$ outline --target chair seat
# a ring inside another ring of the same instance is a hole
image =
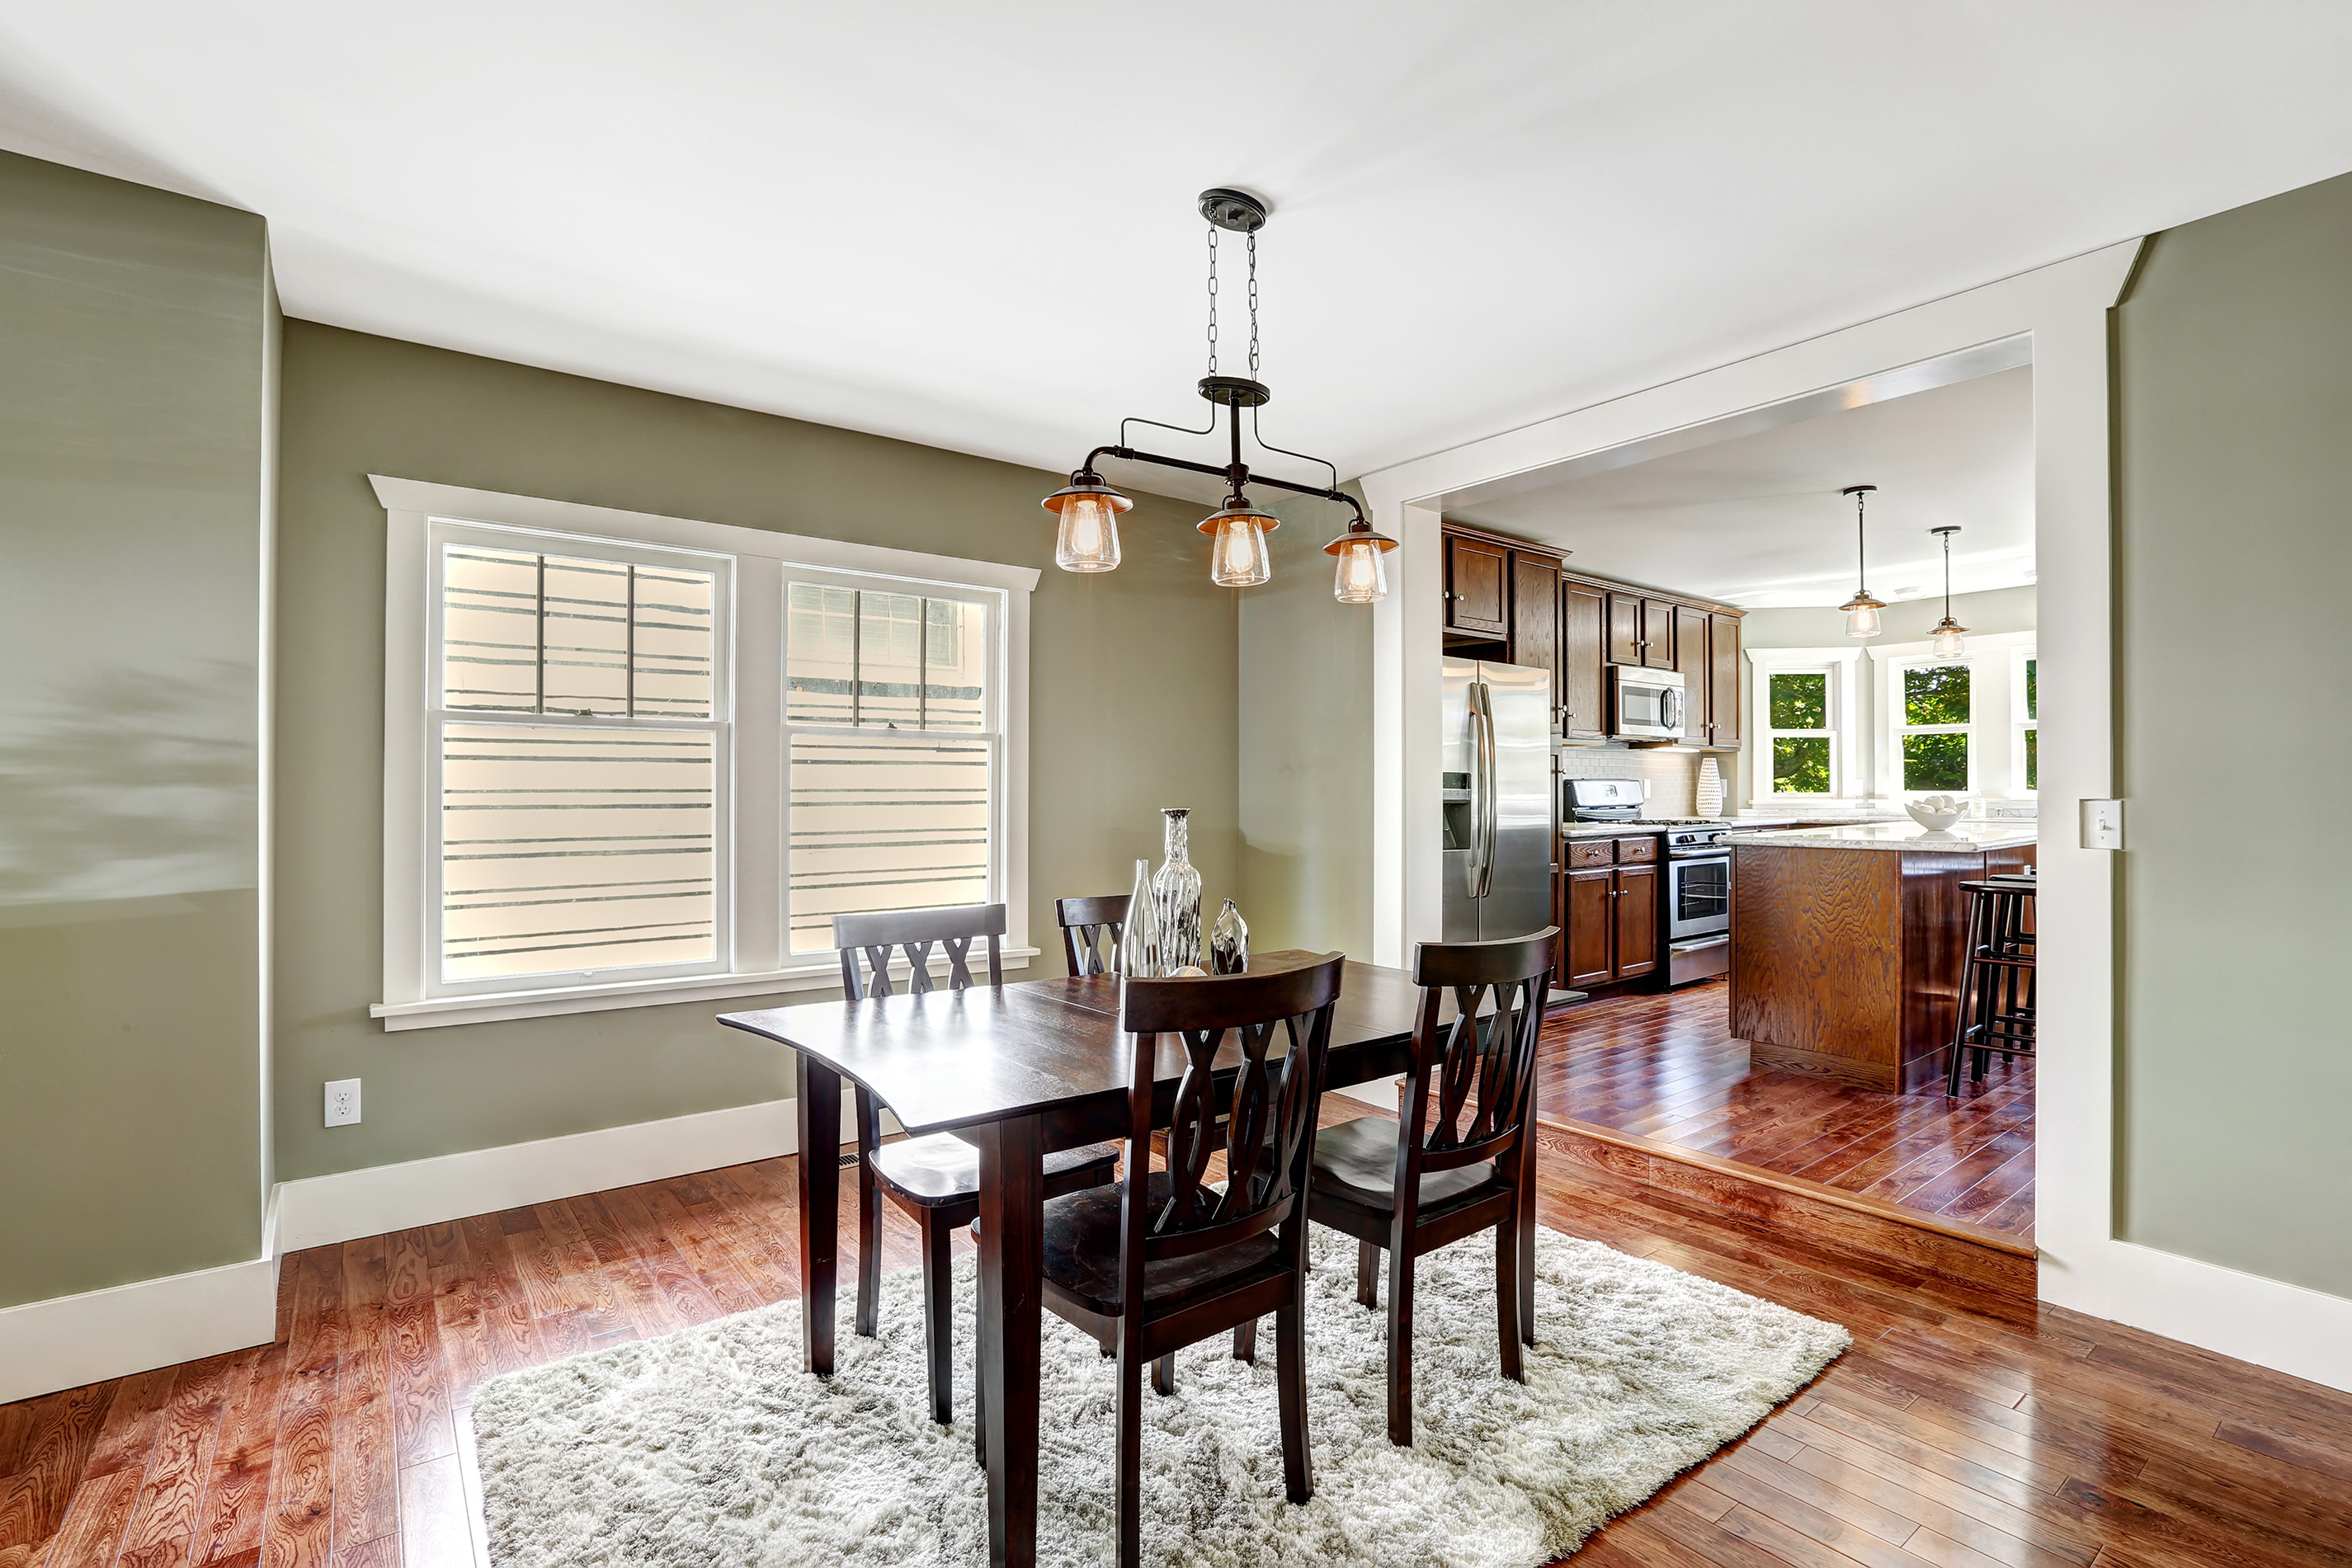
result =
[[[1365,1117],[1322,1128],[1318,1132],[1312,1153],[1312,1193],[1316,1198],[1334,1197],[1380,1213],[1393,1213],[1395,1170],[1399,1137],[1398,1124],[1382,1117]],[[1424,1174],[1421,1179],[1420,1211],[1425,1218],[1499,1187],[1492,1162],[1482,1162],[1453,1169]]]
[[[1119,1182],[1050,1200],[1043,1207],[1044,1272],[1046,1280],[1094,1312],[1108,1316],[1121,1312],[1123,1302],[1119,1272],[1121,1206],[1126,1184]],[[1211,1286],[1240,1281],[1246,1276],[1281,1273],[1276,1232],[1268,1230],[1232,1245],[1192,1256],[1148,1262],[1145,1267],[1145,1301],[1152,1307]],[[1171,1200],[1171,1177],[1162,1170],[1149,1174],[1147,1192],[1148,1211],[1155,1216]]]
[[[868,1157],[877,1179],[895,1195],[919,1207],[946,1207],[977,1200],[980,1192],[978,1150],[951,1134],[943,1133],[903,1139],[877,1146]],[[1043,1165],[1048,1192],[1060,1189],[1061,1177],[1086,1176],[1080,1185],[1088,1186],[1108,1179],[1120,1155],[1118,1144],[1100,1143],[1045,1155]]]

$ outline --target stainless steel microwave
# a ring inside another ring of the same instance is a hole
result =
[[[1678,672],[1622,664],[1609,665],[1611,737],[1622,740],[1677,741],[1685,737],[1685,695],[1684,676]]]

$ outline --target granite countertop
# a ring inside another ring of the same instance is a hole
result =
[[[1709,826],[1745,831],[1754,829],[1818,825],[1812,818],[1760,816],[1737,819],[1690,820],[1670,823],[1641,820],[1563,823],[1562,837],[1570,840],[1657,834],[1700,826]],[[1907,816],[1900,820],[1904,826],[1912,826]]]
[[[1901,821],[1877,821],[1842,826],[1741,832],[1732,842],[1764,847],[1829,848],[1926,852],[2006,850],[2035,844],[2039,829],[2033,821],[1962,821],[1942,833],[1932,833],[1907,819]]]

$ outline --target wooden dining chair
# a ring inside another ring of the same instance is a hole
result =
[[[1070,976],[1084,977],[1119,972],[1120,945],[1131,899],[1129,893],[1056,899],[1055,909]]]
[[[1413,978],[1423,988],[1398,1122],[1370,1116],[1320,1129],[1312,1150],[1310,1218],[1359,1239],[1358,1300],[1375,1308],[1380,1251],[1389,1250],[1389,1437],[1399,1447],[1412,1446],[1412,1354],[1414,1265],[1418,1257],[1489,1228],[1495,1235],[1501,1371],[1510,1380],[1523,1381],[1521,1345],[1533,1343],[1532,1312],[1523,1312],[1522,1270],[1533,1268],[1533,1258],[1520,1257],[1518,1222],[1534,1099],[1533,1068],[1558,933],[1555,926],[1528,936],[1470,944],[1420,944]],[[1439,1021],[1449,992],[1459,1010],[1450,1024]]]
[[[920,1233],[929,1389],[933,1418],[943,1425],[952,1421],[952,1232],[977,1218],[980,1194],[977,1150],[949,1133],[882,1143],[879,1105],[862,1084],[855,1092],[858,1149],[859,1250],[855,1332],[871,1338],[877,1333],[881,1266],[881,1202],[885,1196],[915,1221]],[[989,985],[1002,985],[1000,941],[1006,928],[1006,907],[1001,904],[839,915],[832,922],[846,998],[853,1003],[894,994],[890,971],[895,954],[903,954],[910,993],[934,991],[929,957],[935,947],[947,956],[949,988],[961,990],[975,983],[970,966],[971,944],[983,940]],[[1118,1150],[1106,1142],[1046,1155],[1044,1189],[1049,1197],[1097,1186],[1113,1178]]]
[[[1335,953],[1299,967],[1226,977],[1126,980],[1118,1027],[1131,1038],[1127,1102],[1127,1180],[1045,1202],[1043,1211],[1043,1297],[1045,1306],[1092,1336],[1118,1362],[1117,1551],[1121,1568],[1139,1562],[1140,1404],[1144,1366],[1192,1343],[1276,1314],[1276,1379],[1286,1495],[1297,1504],[1311,1498],[1304,1355],[1307,1274],[1306,1161],[1313,1140],[1324,1061],[1345,958]],[[1164,1038],[1182,1051],[1185,1070],[1175,1092],[1166,1170],[1148,1170],[1159,1053]],[[1221,1093],[1212,1067],[1229,1040],[1242,1060],[1231,1084],[1227,1179],[1205,1180]]]

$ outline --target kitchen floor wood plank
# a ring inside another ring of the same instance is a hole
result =
[[[131,1522],[125,1531],[121,1554],[121,1568],[184,1568],[191,1561],[193,1538],[212,1472],[214,1456],[259,1353],[242,1350],[184,1366],[160,1424]]]
[[[434,1296],[430,1291],[425,1294],[387,1306],[385,1318],[390,1360],[390,1396],[394,1424],[395,1466],[406,1466],[454,1452],[454,1434]]]
[[[385,1238],[376,1236],[343,1244],[344,1341],[339,1359],[333,1411],[332,1549],[338,1559],[350,1548],[391,1533],[397,1528],[395,1481],[396,1439],[391,1394],[389,1333],[383,1302],[388,1249]]]
[[[1718,1528],[1800,1568],[1845,1568],[1857,1563],[1867,1568],[1926,1568],[1922,1559],[1824,1516],[1807,1514],[1841,1540],[1834,1546],[1788,1522],[1741,1503],[1728,1511],[1717,1522]]]
[[[1744,1444],[1706,1468],[1707,1473],[1727,1469],[1754,1484],[1764,1486],[1894,1545],[1901,1545],[1918,1531],[1921,1522],[1909,1515],[1835,1486],[1770,1454]],[[1720,1480],[1717,1484],[1729,1494],[1744,1500],[1749,1494]]]
[[[45,1407],[22,1442],[17,1470],[0,1490],[0,1550],[49,1542],[59,1529],[120,1386],[119,1379],[47,1396],[42,1402]]]
[[[144,1470],[180,1369],[169,1366],[133,1375],[120,1380],[97,1437],[83,1466],[82,1474],[89,1479],[108,1475],[127,1468]]]
[[[426,1300],[432,1294],[433,1285],[428,1244],[424,1229],[416,1228],[391,1234],[386,1240],[386,1276],[384,1303],[387,1308],[395,1308],[412,1301]]]
[[[478,1215],[459,1221],[460,1235],[470,1264],[475,1300],[498,1371],[504,1372],[536,1365],[547,1359],[539,1342],[529,1296],[516,1268],[504,1226],[497,1215]]]
[[[400,1474],[401,1512],[400,1545],[404,1568],[473,1568],[474,1545],[458,1458],[454,1449],[448,1454],[420,1464],[404,1467]]]
[[[142,1478],[139,1468],[128,1467],[89,1478],[76,1490],[40,1568],[111,1568],[133,1511]]]
[[[288,1345],[281,1343],[257,1348],[242,1382],[231,1385],[231,1401],[215,1452],[198,1518],[191,1535],[190,1561],[196,1565],[206,1564],[259,1548],[264,1532],[285,1387]]]

